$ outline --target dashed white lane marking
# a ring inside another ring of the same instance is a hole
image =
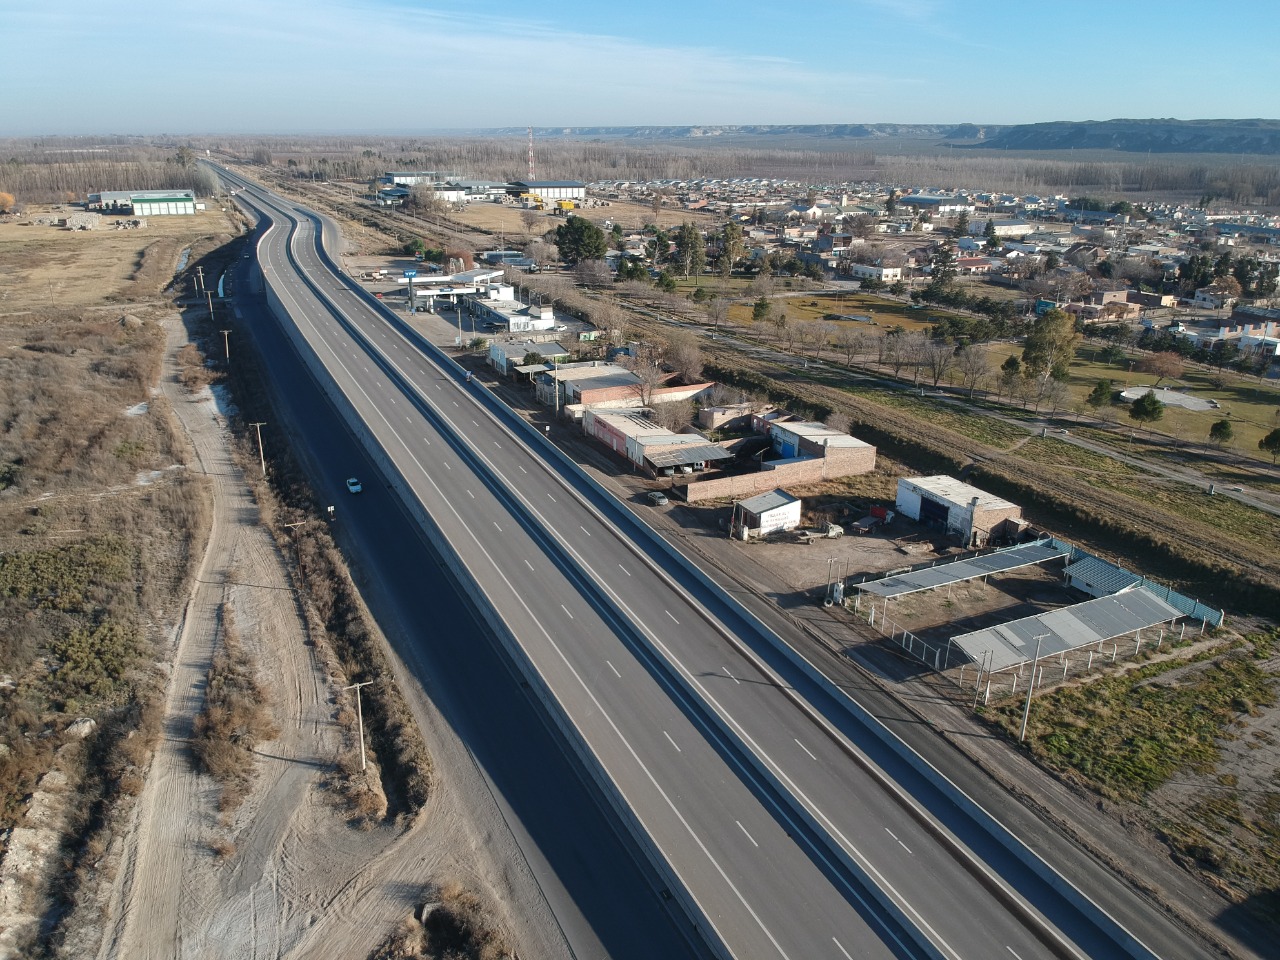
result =
[[[530,562],[526,559],[524,561],[529,570],[533,572],[534,568]]]
[[[564,604],[561,604],[561,608],[570,619],[575,619],[572,614],[567,608]]]
[[[614,665],[609,660],[605,660],[607,664],[614,673],[616,677],[621,678],[621,675]]]
[[[912,853],[908,846],[896,836],[890,828],[885,827],[886,832],[901,846],[906,850],[908,854]]]
[[[663,732],[665,736],[671,744],[678,752],[682,752],[681,748],[680,748],[667,732],[664,730]]]
[[[501,532],[501,528],[497,522],[498,521],[493,521],[493,526],[500,532]]]
[[[730,672],[727,666],[723,666],[722,668],[726,675],[736,683],[740,685],[741,681],[735,676]]]
[[[815,755],[797,739],[793,741],[812,759],[816,761],[817,759]]]
[[[672,619],[675,623],[679,624],[679,620],[670,613],[670,611],[664,611],[670,619]]]
[[[843,955],[848,960],[853,960],[853,958],[834,936],[832,940]]]
[[[751,835],[741,823],[740,821],[735,820],[735,822],[746,837],[758,849],[759,845]]]
[[[586,528],[581,525],[580,524],[580,529],[588,536],[589,536],[593,535]]]
[[[626,575],[631,576],[630,572],[620,563],[618,565]]]

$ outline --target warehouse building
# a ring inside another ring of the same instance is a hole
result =
[[[522,182],[518,181],[510,184],[507,189],[508,195],[518,198],[525,195],[536,195],[545,201],[568,200],[581,200],[585,198],[585,184],[577,181],[536,181]]]
[[[197,208],[194,192],[187,190],[170,190],[166,191],[106,191],[88,195],[87,209],[107,213],[114,213],[137,217],[168,215],[195,215]]]
[[[731,454],[697,433],[675,433],[638,414],[585,410],[583,417],[583,431],[635,465],[653,476],[670,476],[677,472],[686,473],[706,469],[709,462],[733,458]]]
[[[898,481],[896,504],[898,512],[925,525],[940,528],[958,537],[965,546],[975,547],[1012,538],[1021,530],[1021,507],[948,476],[940,476],[905,478]]]

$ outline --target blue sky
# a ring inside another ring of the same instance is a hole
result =
[[[810,0],[806,3],[706,0],[543,0],[536,2],[425,0],[0,0],[5,37],[0,57],[0,135],[190,132],[261,133],[415,133],[444,128],[664,124],[931,122],[1007,123],[1124,117],[1275,117],[1280,114],[1280,79],[1272,47],[1280,27],[1280,0]]]

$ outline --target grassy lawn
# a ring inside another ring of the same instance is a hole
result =
[[[1139,799],[1184,768],[1205,772],[1213,769],[1221,753],[1217,741],[1228,732],[1239,716],[1275,702],[1273,677],[1259,666],[1258,660],[1272,648],[1267,638],[1254,638],[1254,655],[1213,651],[1188,659],[1183,665],[1206,663],[1203,669],[1185,671],[1175,682],[1149,682],[1181,665],[1160,661],[1119,676],[1097,678],[1082,686],[1061,688],[1036,700],[1028,733],[1033,752],[1051,767],[1081,775],[1104,795],[1129,800]],[[994,720],[1013,736],[1021,724],[1022,702],[1015,697],[996,710]]]
[[[1052,437],[1033,437],[1017,451],[1018,456],[1034,462],[1049,464],[1085,471],[1097,471],[1115,474],[1136,474],[1139,470],[1127,464],[1107,456]]]
[[[978,414],[970,414],[949,404],[916,394],[868,385],[843,386],[847,393],[906,411],[932,423],[993,447],[1004,449],[1028,435],[1022,427]]]
[[[913,310],[909,303],[860,292],[842,292],[789,296],[775,294],[772,298],[774,309],[783,311],[790,321],[807,320],[822,320],[827,314],[844,315],[867,315],[873,318],[875,324],[851,322],[852,326],[880,335],[897,325],[907,330],[925,330],[931,325],[930,317],[959,317],[955,312],[931,306]],[[730,321],[742,326],[750,326],[752,304],[740,303],[730,307]],[[756,333],[772,334],[772,327]],[[744,289],[736,295],[748,296]],[[807,281],[796,279],[795,283],[799,285]]]
[[[1236,432],[1229,449],[1239,454],[1269,461],[1257,448],[1258,441],[1271,430],[1280,427],[1280,387],[1229,373],[1223,374],[1189,367],[1182,378],[1164,383],[1188,387],[1195,396],[1217,401],[1221,409],[1198,412],[1167,405],[1163,418],[1152,426],[1155,431],[1190,443],[1201,444],[1207,442],[1210,426],[1220,419],[1230,419]],[[1100,345],[1089,343],[1081,346],[1071,366],[1068,384],[1072,394],[1071,408],[1078,409],[1099,380],[1111,380],[1117,391],[1131,386],[1151,386],[1155,381],[1153,375],[1104,363],[1098,358],[1103,349]],[[988,346],[993,366],[997,367],[1011,355],[1021,356],[1021,344],[997,343]],[[1122,403],[1111,409],[1116,423],[1129,425],[1128,404]]]

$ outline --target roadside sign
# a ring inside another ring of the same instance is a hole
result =
[[[403,277],[411,279],[417,276],[417,270],[403,270]]]

